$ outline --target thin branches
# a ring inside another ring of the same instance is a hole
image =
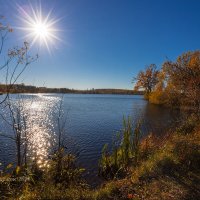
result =
[[[3,70],[5,70],[5,80],[4,82],[6,86],[6,93],[4,90],[5,95],[3,99],[0,102],[0,104],[2,104],[6,101],[13,86],[24,72],[28,66],[29,65],[34,62],[38,59],[38,55],[37,55],[33,57],[29,55],[29,44],[25,41],[22,46],[23,47],[15,47],[6,51],[5,52],[5,60],[4,64],[0,63],[0,69],[2,77],[2,79],[4,74]],[[0,25],[0,55],[4,54],[3,53],[3,48],[5,44],[6,39],[9,33],[13,32],[13,29],[8,26],[4,26],[1,22]],[[0,20],[2,19],[1,17]]]

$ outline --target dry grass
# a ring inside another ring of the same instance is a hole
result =
[[[118,197],[114,196],[114,194],[112,198],[108,195],[104,199],[123,199],[154,200],[158,199],[169,200],[173,199],[176,200],[181,200],[200,199],[200,168],[199,170],[200,162],[200,129],[196,128],[193,133],[187,134],[181,134],[180,132],[172,135],[159,142],[158,140],[153,139],[153,136],[149,136],[142,144],[143,161],[141,161],[139,166],[135,168],[132,168],[131,172],[127,178],[116,182],[111,183],[115,186],[115,191],[118,191]],[[145,148],[148,146],[150,148]]]
[[[126,200],[130,199],[135,200],[192,200],[200,199],[200,168],[199,170],[200,162],[200,127],[196,127],[191,133],[181,132],[180,130],[168,136],[161,140],[151,135],[143,141],[140,146],[140,159],[138,165],[130,167],[129,172],[124,179],[111,181],[94,190],[90,189],[86,186],[79,186],[75,185],[70,187],[66,187],[61,185],[56,186],[49,182],[39,182],[36,186],[25,184],[20,195],[14,198],[14,190],[7,199],[23,199],[29,200],[36,199],[53,199],[86,200]]]

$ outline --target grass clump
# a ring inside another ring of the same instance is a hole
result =
[[[50,168],[47,168],[45,175],[47,179],[54,183],[55,185],[60,184],[64,185],[68,187],[71,185],[76,184],[82,184],[82,181],[81,176],[83,171],[84,173],[84,169],[76,166],[76,159],[74,155],[65,153],[63,148],[60,148],[53,156],[53,157],[50,162],[49,167]]]
[[[123,122],[123,127],[122,134],[118,133],[113,143],[112,150],[111,154],[109,153],[107,144],[103,146],[102,152],[102,156],[99,163],[99,174],[105,178],[108,179],[112,179],[120,177],[124,175],[126,170],[130,163],[134,164],[132,165],[137,165],[139,157],[139,143],[141,132],[140,130],[141,124],[139,121],[134,129],[133,129],[130,117],[126,120],[124,117]]]
[[[5,174],[0,177],[0,193],[1,199],[92,199],[88,197],[89,193],[88,186],[82,178],[81,175],[84,169],[80,168],[76,165],[76,161],[74,156],[70,154],[65,153],[64,149],[60,148],[53,156],[49,161],[48,167],[41,169],[35,164],[29,166],[27,173],[22,173],[22,169],[17,175],[14,169],[14,173],[9,173]]]

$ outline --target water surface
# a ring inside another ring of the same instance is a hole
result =
[[[85,177],[93,185],[98,184],[100,180],[97,175],[98,173],[98,161],[100,157],[102,148],[105,143],[112,144],[112,140],[116,133],[122,129],[122,122],[123,116],[130,116],[134,125],[142,116],[144,120],[143,135],[153,132],[157,134],[163,134],[176,118],[177,114],[165,108],[149,104],[148,102],[143,99],[143,96],[135,95],[115,95],[81,94],[65,94],[64,96],[59,94],[24,94],[19,98],[23,100],[20,105],[18,95],[11,95],[16,106],[22,105],[23,109],[26,114],[27,125],[30,134],[29,138],[31,143],[29,150],[30,155],[37,155],[39,158],[37,162],[42,166],[44,166],[48,163],[46,161],[52,148],[56,143],[58,128],[57,123],[60,100],[63,99],[62,109],[64,114],[61,121],[66,121],[64,136],[65,140],[64,142],[68,151],[74,153],[77,157],[78,164],[82,167],[86,169]],[[11,162],[14,162],[15,154],[14,143],[8,138],[1,137],[0,150],[0,162],[4,164]],[[12,128],[1,118],[0,127],[0,131],[8,135],[12,135]],[[1,108],[1,113],[9,118],[9,112],[5,108]]]

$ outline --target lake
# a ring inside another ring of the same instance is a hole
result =
[[[122,122],[123,116],[126,117],[130,116],[134,124],[141,118],[143,118],[143,126],[142,131],[143,137],[150,132],[162,135],[173,123],[178,118],[178,113],[167,108],[149,104],[142,96],[136,95],[110,95],[88,94],[67,94],[63,95],[57,94],[23,94],[20,98],[20,103],[18,95],[11,95],[12,99],[14,105],[23,105],[26,114],[27,124],[27,129],[30,134],[29,138],[31,146],[29,150],[30,157],[36,154],[39,158],[39,162],[41,165],[46,163],[52,146],[56,144],[56,136],[58,131],[57,123],[60,101],[62,98],[62,106],[63,116],[60,121],[65,122],[65,140],[64,142],[68,151],[76,155],[78,165],[86,169],[86,173],[84,175],[88,182],[95,185],[101,182],[100,178],[98,178],[98,161],[100,157],[102,148],[105,143],[112,144],[113,137],[122,129]],[[0,162],[4,165],[14,161],[15,155],[14,143],[8,138],[1,137],[0,150]],[[8,135],[12,135],[12,128],[1,118],[0,127],[0,131]],[[9,119],[9,111],[2,107],[1,112],[4,118]]]

